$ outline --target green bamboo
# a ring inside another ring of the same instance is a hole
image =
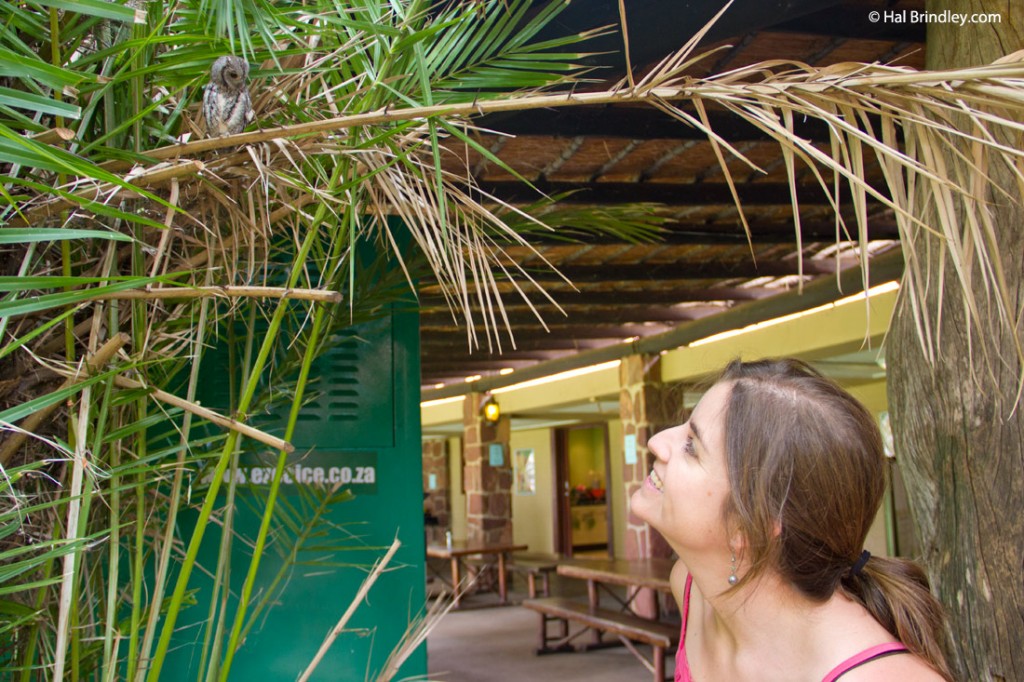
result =
[[[239,599],[231,632],[225,651],[225,656],[219,677],[220,682],[226,682],[235,653],[237,651],[248,605],[261,559],[287,461],[288,453],[284,450],[279,451],[274,475],[244,584]],[[317,304],[312,327],[309,333],[294,397],[286,426],[284,439],[288,440],[292,438],[303,402],[304,393],[313,361],[317,354],[316,349],[324,324],[326,313],[324,306]]]
[[[221,525],[221,539],[219,550],[217,568],[215,572],[202,647],[202,655],[198,670],[206,669],[205,680],[209,681],[216,678],[221,668],[222,637],[226,621],[231,593],[229,586],[232,552],[232,532],[237,481],[236,475],[242,447],[237,447],[233,454],[229,468],[229,483],[224,507],[225,515]],[[254,319],[250,317],[246,332],[243,359],[239,367],[237,348],[238,341],[234,325],[229,324],[227,329],[228,369],[229,383],[233,386],[237,376],[248,376],[247,369],[251,360],[252,347],[254,343]],[[234,412],[234,403],[233,399],[228,402]]]
[[[118,665],[115,639],[114,635],[118,619],[118,606],[121,546],[121,478],[119,472],[121,461],[121,441],[110,442],[109,451],[110,477],[108,483],[110,499],[110,535],[108,543],[108,568],[106,599],[104,614],[103,653],[103,665],[101,678],[104,682],[115,679]],[[108,327],[111,335],[118,333],[120,329],[119,301],[112,301],[108,309]],[[104,406],[109,406],[114,383],[110,382],[106,387]],[[93,447],[93,452],[101,452],[102,440],[98,428]],[[116,264],[112,259],[107,275],[113,275],[116,271]],[[115,420],[118,415],[111,415]]]
[[[287,452],[280,450],[278,455],[273,478],[247,573],[240,596],[219,679],[223,682],[227,679],[234,656],[240,645],[246,613],[272,519],[287,460]],[[294,434],[309,375],[327,315],[327,307],[315,306],[313,323],[302,359],[294,395],[285,428],[284,440],[289,441]],[[332,253],[325,261],[324,272],[331,272],[339,259],[343,242],[336,239],[332,245]],[[351,170],[351,166],[343,160],[335,168],[334,179],[340,177]],[[349,263],[355,262],[354,250],[349,239]],[[350,207],[346,215],[355,216]],[[349,238],[353,236],[354,230],[349,229]],[[321,221],[323,216],[317,215]]]
[[[108,546],[108,564],[107,591],[104,621],[103,654],[104,667],[102,675],[103,680],[115,679],[117,665],[114,637],[117,619],[120,566],[120,553],[121,537],[120,533],[121,503],[120,478],[117,473],[112,473],[109,483],[110,491],[110,517],[111,535]],[[111,472],[116,472],[120,464],[121,446],[116,442],[109,446]]]
[[[50,558],[44,562],[41,572],[43,585],[38,588],[34,604],[35,612],[40,615],[35,618],[27,633],[25,650],[21,658],[21,675],[20,682],[31,682],[32,670],[36,664],[35,659],[40,627],[49,588],[48,586],[49,580],[53,573],[55,558]],[[53,540],[57,542],[61,537],[59,523],[53,523]]]
[[[143,590],[145,578],[146,535],[145,478],[143,472],[136,473],[135,502],[136,513],[131,576],[132,586],[132,596],[128,653],[127,679],[133,679],[140,662],[140,626],[143,614]],[[144,301],[133,301],[131,320],[133,340],[133,348],[145,348],[147,306]],[[144,272],[144,258],[141,251],[141,239],[132,244],[132,275],[139,276]],[[136,459],[145,460],[148,448],[148,430],[143,428],[135,434]],[[145,425],[148,409],[148,399],[141,395],[135,402],[134,408],[137,420]],[[159,604],[152,604],[151,608],[159,608]]]
[[[231,598],[230,579],[232,567],[233,529],[236,496],[238,481],[235,475],[231,475],[225,500],[221,529],[221,540],[219,548],[217,566],[214,576],[214,582],[205,632],[199,671],[207,670],[205,677],[207,681],[214,679],[223,668],[220,658],[223,631],[225,627]],[[233,473],[237,470],[241,448],[238,447],[233,455],[229,471]]]
[[[186,462],[186,457],[191,431],[192,415],[185,411],[179,441],[180,447],[174,472],[174,477],[170,493],[170,503],[160,545],[153,587],[152,603],[161,605],[172,557],[172,550],[177,518],[181,502],[183,478]],[[205,340],[211,300],[202,298],[197,323],[198,332],[193,345],[191,366],[186,394],[187,400],[194,401],[199,379],[202,349]],[[147,659],[152,646],[160,613],[160,608],[151,608],[140,652],[142,658]],[[136,679],[141,680],[141,670]],[[207,273],[208,281],[211,275]]]
[[[227,440],[213,472],[213,478],[207,492],[180,570],[148,676],[150,682],[157,682],[168,650],[175,623],[182,604],[188,581],[197,556],[199,547],[231,456],[237,445],[239,437],[235,430],[227,434]],[[238,418],[243,421],[247,420],[247,413],[259,383],[259,379],[274,346],[274,342],[289,305],[288,300],[282,300],[276,307],[238,405]],[[308,230],[293,263],[287,286],[294,287],[302,273],[306,258],[319,235],[316,230]],[[319,226],[328,211],[326,205],[321,203],[311,224]],[[336,165],[330,185],[335,186],[338,178]]]

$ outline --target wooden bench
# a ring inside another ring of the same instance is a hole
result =
[[[605,634],[615,635],[653,674],[655,682],[663,682],[665,678],[665,653],[678,645],[680,626],[646,619],[627,613],[598,608],[594,609],[584,603],[558,597],[525,600],[522,605],[527,608],[538,612],[541,616],[538,654],[544,654],[577,650],[572,641],[585,632],[592,631],[595,635],[595,641],[583,649],[611,645],[600,638]],[[649,659],[635,646],[634,641],[651,646],[652,654]],[[549,632],[550,622],[557,622],[557,631],[554,635]],[[577,632],[571,632],[570,622],[583,626]]]
[[[538,598],[537,584],[539,579],[541,587],[541,594],[545,597],[550,596],[550,575],[556,571],[558,563],[562,558],[560,554],[540,553],[519,553],[511,554],[508,566],[513,573],[524,575],[527,579],[528,593],[529,599]]]

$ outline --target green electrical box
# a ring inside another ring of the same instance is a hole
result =
[[[272,604],[259,616],[234,658],[229,680],[294,681],[313,659],[324,640],[345,613],[371,567],[397,537],[403,545],[312,675],[312,680],[374,680],[425,603],[422,462],[419,414],[419,379],[418,316],[407,307],[338,332],[315,363],[307,395],[312,396],[302,410],[292,442],[295,447],[280,491],[281,501],[296,521],[320,516],[314,536],[306,537],[302,551],[292,559],[285,582],[272,582],[285,562],[287,530],[278,525],[279,536],[271,538],[262,558],[254,598],[272,593]],[[235,475],[234,526],[230,574],[231,598],[222,613],[230,625],[248,566],[278,454],[247,440]],[[212,578],[202,567],[217,565],[221,541],[219,526],[209,525],[189,587],[196,589],[194,605],[182,612],[171,655],[161,674],[164,679],[197,680],[201,675],[203,642],[216,625],[210,603]],[[203,405],[227,405],[226,356],[223,348],[209,352],[203,362]],[[426,675],[426,648],[422,646],[406,662],[394,679]],[[259,420],[259,427],[279,436],[285,420],[273,411]],[[328,490],[351,491],[354,498],[324,506]],[[194,516],[185,513],[180,524],[185,541]]]

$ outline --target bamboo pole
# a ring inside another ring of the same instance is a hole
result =
[[[91,300],[147,300],[170,299],[192,299],[217,296],[233,298],[249,297],[254,298],[285,299],[305,300],[326,303],[337,303],[342,301],[342,294],[336,291],[312,289],[291,289],[278,287],[222,285],[224,286],[183,287],[146,287],[142,289],[99,294]]]
[[[176,178],[198,174],[205,169],[205,164],[199,160],[187,159],[176,164],[166,165],[160,164],[135,175],[128,174],[123,181],[141,189],[157,187]],[[79,205],[79,203],[69,198],[60,197],[13,216],[7,226],[16,227],[32,225],[69,208]],[[120,190],[122,197],[137,196],[133,192],[113,183],[101,183],[81,189],[71,195],[85,201],[99,201],[106,195]]]
[[[82,390],[75,440],[75,451],[72,463],[72,478],[67,517],[67,526],[66,537],[69,542],[79,541],[79,520],[81,505],[81,499],[86,463],[87,433],[91,399],[91,386],[87,386]],[[73,636],[72,623],[72,609],[78,552],[70,552],[63,557],[63,568],[59,601],[57,639],[53,680],[57,682],[64,679],[64,670],[69,638]],[[74,653],[75,644],[72,639],[72,673],[78,661]]]
[[[374,567],[372,571],[363,582],[358,592],[339,621],[327,635],[315,656],[300,676],[297,682],[306,682],[315,670],[326,653],[337,637],[344,629],[356,609],[364,599],[372,586],[383,572],[402,543],[396,538],[387,553]]]
[[[113,357],[131,339],[126,333],[119,333],[111,338],[92,355],[86,358],[85,362],[86,368],[81,367],[65,380],[58,390],[67,388],[81,381],[87,374],[95,371],[108,363]],[[49,416],[57,408],[59,402],[39,410],[28,416],[20,426],[20,430],[12,433],[0,448],[0,466],[5,465],[10,458],[21,446],[29,435],[34,432]]]
[[[294,452],[294,446],[285,440],[277,438],[255,428],[227,417],[195,403],[158,389],[146,386],[140,382],[124,377],[119,376],[114,378],[115,384],[123,388],[146,390],[151,397],[184,410],[218,425],[265,444],[277,450],[283,450],[289,453]]]
[[[936,87],[944,83],[998,79],[1024,77],[1024,62],[937,72],[889,72],[845,78],[832,72],[816,79],[778,78],[763,82],[744,84],[731,79],[707,79],[640,89],[620,88],[595,92],[539,95],[492,100],[402,108],[384,108],[369,112],[242,133],[162,147],[146,152],[148,157],[157,160],[180,158],[203,152],[278,139],[334,132],[361,126],[384,124],[438,116],[467,117],[513,111],[574,106],[648,102],[660,100],[673,101],[720,96],[734,98],[743,94],[779,96],[789,90],[811,92],[826,89],[876,88],[898,86],[917,86],[930,89],[934,96],[953,101],[959,96],[955,90],[946,92]],[[122,170],[128,167],[125,162],[115,161],[102,166],[108,170]]]

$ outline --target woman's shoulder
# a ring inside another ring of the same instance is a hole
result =
[[[868,662],[850,670],[841,676],[841,682],[876,682],[894,680],[902,682],[944,682],[944,678],[920,658],[912,654],[907,652],[885,656]]]
[[[944,678],[922,659],[906,650],[863,606],[842,595],[835,595],[825,607],[825,616],[817,622],[816,632],[819,636],[825,658],[843,662],[838,668],[849,668],[839,677],[839,682],[872,682],[882,680],[898,680],[902,682],[941,682]]]

